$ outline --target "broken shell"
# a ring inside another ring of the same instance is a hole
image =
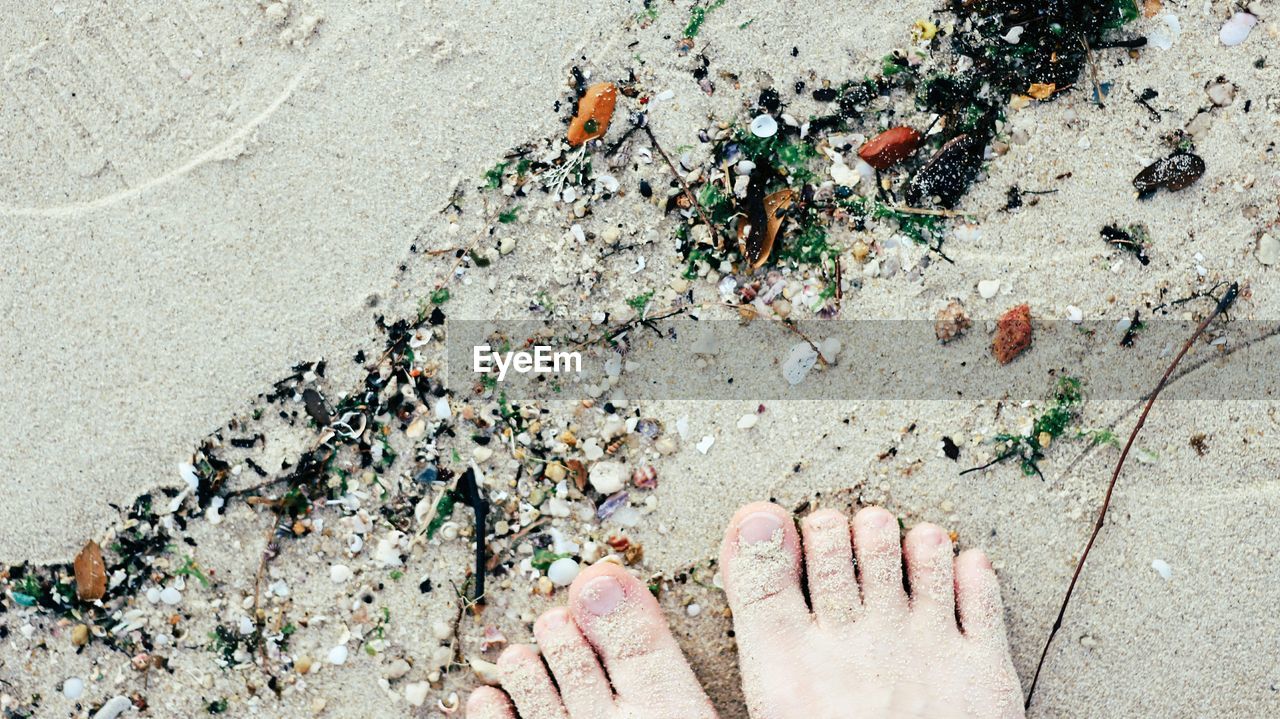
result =
[[[590,140],[603,136],[607,130],[615,108],[617,89],[611,82],[592,84],[579,100],[576,114],[570,124],[567,135],[569,144],[576,147]]]
[[[657,470],[651,465],[645,465],[635,469],[632,476],[633,483],[637,488],[644,489],[654,489],[657,485]]]
[[[1178,191],[1191,185],[1202,176],[1206,168],[1204,161],[1197,155],[1187,152],[1177,152],[1150,165],[1140,172],[1132,181],[1141,198],[1149,197],[1162,187],[1171,191]]]
[[[967,190],[981,168],[984,143],[980,137],[962,134],[944,144],[925,165],[910,179],[905,195],[911,204],[917,206],[937,200],[938,204],[947,208],[953,207]]]
[[[900,126],[881,132],[863,145],[858,152],[860,158],[877,170],[884,170],[907,158],[918,149],[923,139],[920,133],[910,126]]]
[[[1029,307],[1026,303],[1016,306],[1004,313],[997,321],[997,329],[992,348],[994,356],[1001,365],[1008,364],[1030,346],[1032,338],[1032,327]]]

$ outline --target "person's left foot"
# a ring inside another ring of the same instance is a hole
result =
[[[616,564],[604,563],[585,569],[569,589],[569,608],[555,608],[542,615],[533,628],[540,650],[520,644],[507,649],[498,660],[504,692],[486,686],[470,694],[466,715],[472,719],[686,719],[715,719],[716,713],[670,633],[657,601],[645,586]]]

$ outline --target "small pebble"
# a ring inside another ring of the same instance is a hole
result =
[[[131,701],[126,696],[117,695],[109,700],[93,715],[93,719],[115,719],[128,709],[133,706]]]
[[[711,435],[706,435],[696,444],[696,448],[700,453],[706,455],[715,442],[715,437]]]
[[[629,474],[625,465],[618,462],[608,461],[602,461],[592,465],[589,474],[589,481],[592,487],[602,494],[609,495],[617,492],[623,489]]]
[[[64,681],[62,688],[62,692],[65,697],[73,701],[77,700],[83,695],[84,689],[84,684],[83,680],[77,677],[73,677]]]
[[[344,583],[353,577],[353,572],[349,567],[339,564],[335,564],[330,567],[330,578],[333,583],[338,584]]]
[[[745,430],[753,428],[758,423],[758,415],[754,413],[746,414],[739,418],[737,422],[737,428]]]
[[[72,629],[71,638],[73,645],[79,647],[84,646],[88,643],[89,635],[89,630],[86,624],[78,624]]]
[[[984,280],[979,282],[977,286],[979,294],[983,299],[990,299],[996,296],[1000,288],[1000,282],[997,280]]]
[[[181,602],[182,596],[178,590],[172,587],[168,587],[161,592],[159,597],[161,601],[168,605],[175,605]]]
[[[695,603],[690,603],[686,608],[686,613],[689,617],[693,618],[699,616],[702,610],[699,604]]]
[[[548,567],[547,576],[557,587],[564,587],[570,585],[577,577],[580,572],[580,567],[577,561],[571,558],[566,557],[557,560]]]
[[[1235,46],[1244,42],[1248,37],[1251,31],[1258,21],[1258,17],[1246,12],[1236,12],[1222,27],[1219,34],[1220,41],[1226,46]]]
[[[422,706],[426,700],[430,690],[430,684],[427,682],[415,682],[405,686],[404,692],[406,701],[413,706],[418,707]]]
[[[1172,576],[1172,569],[1168,563],[1160,559],[1153,559],[1151,566],[1164,580],[1170,580]]]
[[[349,655],[349,651],[346,645],[337,645],[330,649],[326,658],[329,663],[335,665],[342,665],[346,663]]]

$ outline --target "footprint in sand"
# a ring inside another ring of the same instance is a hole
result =
[[[76,3],[64,8],[55,7],[47,27],[19,36],[19,42],[39,41],[5,58],[0,75],[0,123],[4,128],[7,160],[0,169],[0,215],[59,215],[111,204],[182,175],[205,162],[231,157],[241,152],[248,135],[290,96],[305,70],[310,52],[306,45],[322,20],[302,3],[216,3],[211,0],[168,0],[142,3]]]

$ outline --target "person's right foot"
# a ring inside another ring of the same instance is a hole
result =
[[[953,558],[951,538],[938,526],[924,523],[911,530],[900,544],[897,518],[882,508],[863,508],[851,523],[839,511],[821,510],[802,519],[803,543],[790,514],[775,504],[756,503],[739,510],[726,533],[721,552],[723,578],[733,616],[745,693],[752,719],[852,719],[894,717],[955,717],[1008,718],[1024,716],[1020,685],[1009,653],[997,580],[989,561],[980,551],[968,550]],[[812,607],[807,606],[801,584],[805,575]],[[910,593],[903,588],[903,553]]]

